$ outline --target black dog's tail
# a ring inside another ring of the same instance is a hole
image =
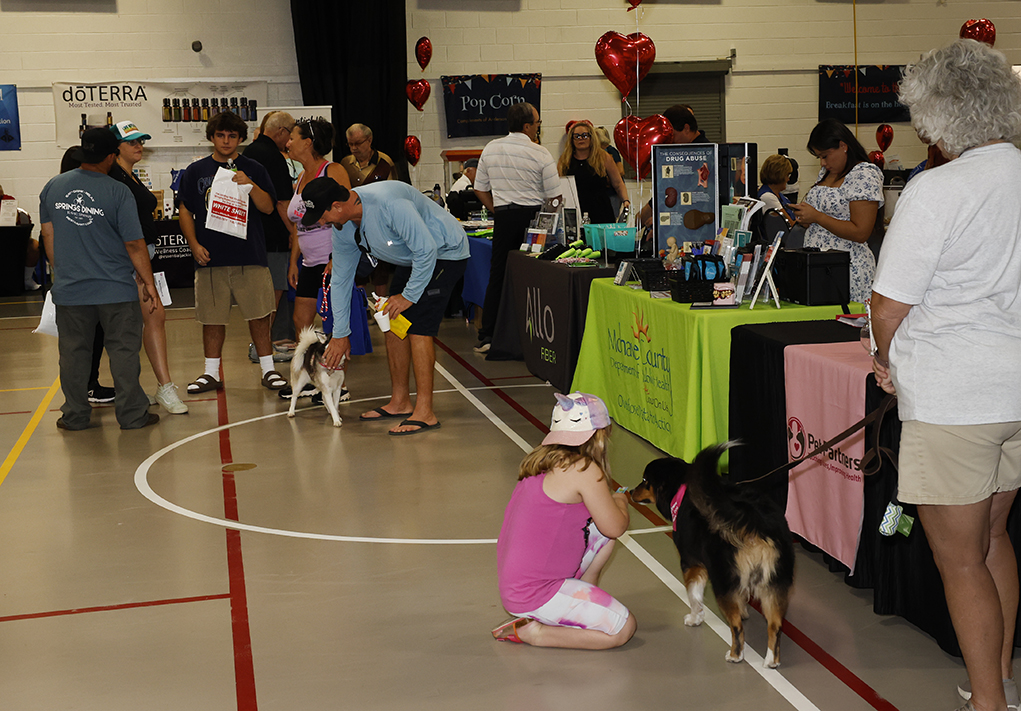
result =
[[[735,536],[736,532],[733,526],[733,512],[720,510],[727,505],[728,498],[725,491],[726,487],[718,471],[719,459],[725,451],[742,443],[734,440],[703,449],[693,460],[688,481],[687,495],[691,497],[692,504],[707,521],[713,531],[736,545],[738,541]]]

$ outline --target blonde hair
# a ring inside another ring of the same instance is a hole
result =
[[[597,429],[589,440],[577,447],[556,444],[540,445],[525,457],[521,464],[518,477],[519,481],[532,476],[555,469],[565,469],[578,462],[582,462],[581,470],[587,469],[589,465],[594,463],[602,472],[605,478],[609,473],[608,444],[612,424],[604,428]]]
[[[559,159],[557,166],[559,175],[564,176],[570,168],[571,161],[574,153],[573,138],[573,130],[579,126],[587,126],[590,134],[590,152],[586,161],[599,177],[606,177],[605,155],[609,155],[603,147],[592,123],[587,120],[579,120],[571,125],[567,132],[567,140],[564,150]]]
[[[776,154],[766,158],[760,169],[760,183],[767,185],[777,184],[781,182],[785,182],[792,172],[792,166],[789,159],[785,156]]]

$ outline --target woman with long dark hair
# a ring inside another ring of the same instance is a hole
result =
[[[867,153],[849,129],[838,120],[830,118],[822,121],[813,129],[808,142],[808,151],[820,160],[821,166],[817,183],[808,191],[803,202],[790,206],[798,216],[798,222],[807,227],[804,246],[846,251],[851,253],[850,278],[850,299],[861,302],[870,296],[875,267],[875,258],[867,243],[873,233],[879,212],[884,203],[882,170],[868,161]]]

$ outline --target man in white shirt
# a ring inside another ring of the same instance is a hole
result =
[[[510,107],[507,114],[509,135],[490,142],[482,152],[475,178],[474,190],[479,199],[492,214],[494,219],[493,248],[489,281],[483,306],[482,322],[479,332],[479,344],[474,350],[479,353],[488,353],[498,313],[508,254],[519,247],[532,220],[546,199],[560,195],[560,180],[554,159],[547,149],[536,142],[541,123],[537,109],[523,101]]]

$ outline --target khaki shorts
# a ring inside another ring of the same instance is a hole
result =
[[[983,501],[998,492],[1012,491],[1021,488],[1021,422],[974,425],[937,425],[915,421],[904,421],[902,427],[899,455],[899,480],[898,499],[905,503],[943,505],[965,505]]]
[[[195,287],[196,320],[205,325],[225,325],[229,323],[232,296],[240,308],[243,318],[247,321],[256,320],[269,315],[275,310],[273,282],[268,267],[253,265],[241,266],[205,267],[196,269]]]

